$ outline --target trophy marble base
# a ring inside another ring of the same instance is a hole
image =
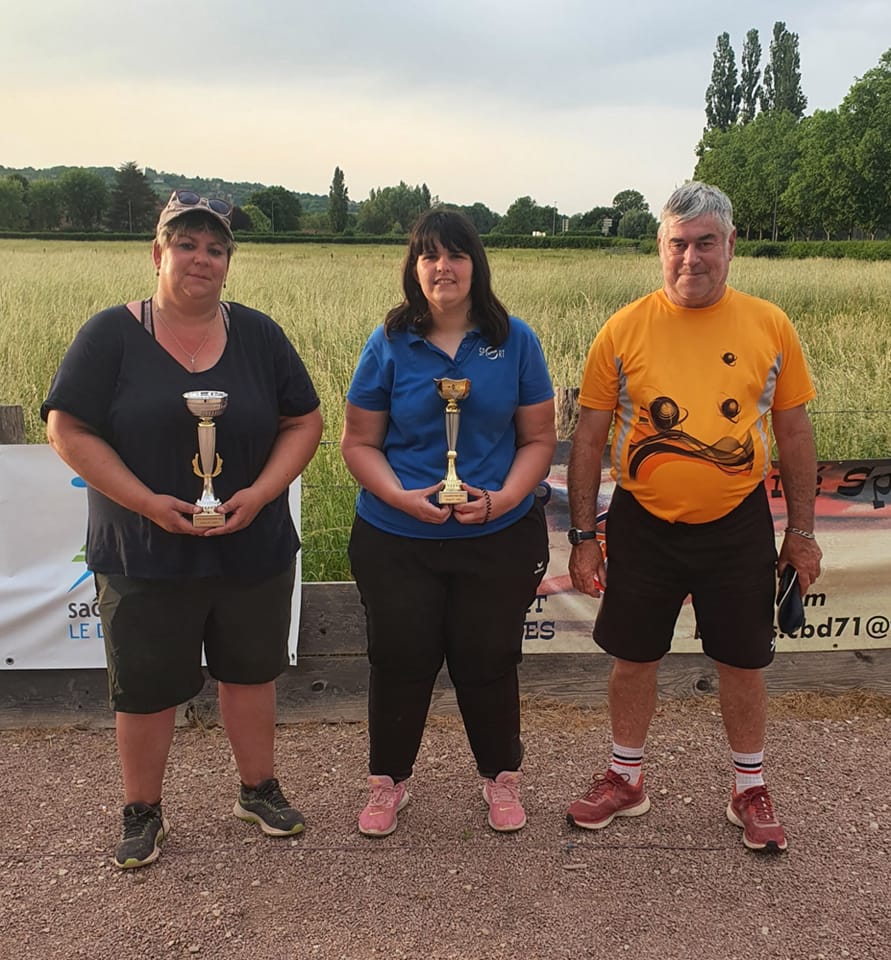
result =
[[[466,503],[468,500],[468,494],[466,490],[461,489],[455,490],[443,489],[437,493],[437,502],[441,505],[449,504]]]
[[[201,512],[192,516],[193,527],[203,529],[221,526],[225,524],[225,515],[215,512]]]

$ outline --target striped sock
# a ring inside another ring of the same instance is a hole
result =
[[[755,786],[764,785],[763,772],[763,751],[752,754],[732,752],[732,757],[734,766],[736,782],[736,789],[738,793]]]
[[[628,747],[620,745],[614,742],[609,769],[626,779],[631,786],[635,786],[640,782],[642,774],[642,761],[645,747]]]

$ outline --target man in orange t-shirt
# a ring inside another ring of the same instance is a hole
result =
[[[569,462],[568,487],[572,522],[570,572],[577,590],[602,599],[594,627],[594,641],[615,658],[608,691],[614,750],[609,768],[568,811],[569,822],[587,829],[601,829],[618,816],[637,816],[650,809],[641,774],[644,745],[657,698],[657,669],[670,646],[681,604],[691,595],[704,652],[714,660],[719,674],[722,715],[737,778],[726,812],[751,850],[782,851],[787,844],[762,775],[767,703],[763,669],[773,660],[776,577],[790,563],[797,571],[801,595],[820,574],[821,553],[813,533],[817,467],[813,434],[805,404],[816,396],[796,332],[784,312],[771,303],[736,291],[726,284],[736,238],[730,200],[717,188],[693,181],[675,191],[661,213],[658,242],[664,287],[614,313],[598,334],[589,352],[580,392],[581,411]],[[786,534],[778,557],[764,482],[771,467],[771,427],[776,444],[788,514]],[[616,484],[607,519],[609,573],[595,531],[600,464],[612,428],[612,471]]]

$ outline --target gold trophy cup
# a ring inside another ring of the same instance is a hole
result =
[[[467,379],[456,380],[452,379],[437,379],[433,381],[441,398],[446,400],[445,415],[446,435],[448,447],[447,456],[447,469],[443,487],[437,495],[438,504],[451,504],[468,502],[468,493],[460,487],[462,482],[457,475],[455,465],[457,454],[456,450],[460,413],[457,401],[465,399],[470,391],[471,381]]]
[[[202,495],[196,502],[202,511],[192,516],[193,527],[206,528],[219,526],[225,524],[225,516],[215,510],[222,503],[215,495],[211,481],[221,473],[222,459],[215,451],[216,443],[214,417],[221,415],[225,411],[228,400],[228,394],[221,391],[200,390],[183,393],[183,397],[190,412],[199,418],[198,429],[198,443],[199,451],[192,460],[193,472],[204,481]]]

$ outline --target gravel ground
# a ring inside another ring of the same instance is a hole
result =
[[[365,796],[365,727],[361,724],[296,724],[279,728],[278,773],[287,793],[307,816],[308,828],[298,839],[273,840],[231,816],[237,779],[225,739],[220,729],[178,729],[166,782],[165,811],[173,827],[160,860],[148,869],[122,872],[109,858],[119,830],[120,787],[113,733],[105,729],[0,732],[0,805],[0,958],[146,958],[359,959],[376,957],[474,960],[636,957],[687,960],[759,958],[885,960],[891,955],[891,762],[891,699],[866,697],[782,697],[773,699],[766,772],[790,842],[786,855],[767,856],[748,852],[724,814],[730,782],[729,759],[713,699],[663,703],[652,727],[645,767],[652,809],[645,817],[617,821],[601,833],[578,831],[565,824],[564,809],[604,764],[610,736],[604,712],[533,703],[524,710],[526,830],[498,836],[485,826],[485,809],[462,729],[454,718],[431,718],[398,832],[382,841],[362,838],[354,823]]]

